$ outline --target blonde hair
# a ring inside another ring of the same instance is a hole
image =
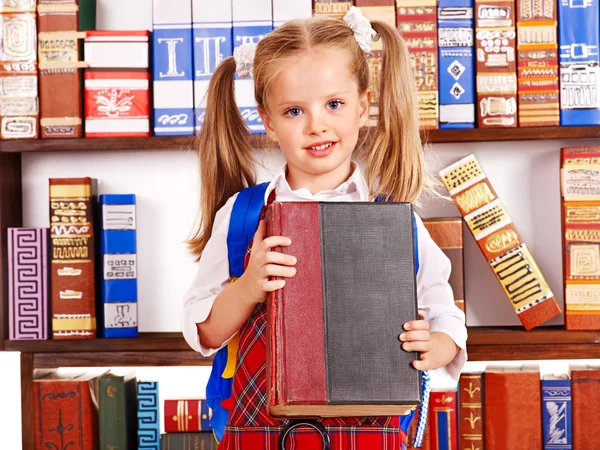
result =
[[[423,151],[419,131],[416,89],[407,46],[396,30],[383,22],[373,21],[372,26],[383,41],[384,50],[379,103],[379,120],[377,126],[368,133],[361,156],[365,163],[366,180],[373,197],[384,193],[390,201],[415,202],[424,186]],[[249,131],[235,103],[234,79],[236,64],[230,56],[219,65],[210,81],[205,119],[197,141],[200,163],[201,187],[201,220],[193,236],[187,241],[191,252],[199,258],[211,235],[216,213],[232,195],[255,183],[253,151]],[[256,104],[267,112],[267,98],[269,85],[283,69],[282,61],[301,56],[310,50],[335,47],[349,51],[351,55],[351,72],[356,78],[360,94],[365,94],[371,83],[367,57],[356,41],[352,31],[343,21],[325,17],[315,17],[310,19],[290,21],[266,36],[258,43],[254,63],[254,84]]]

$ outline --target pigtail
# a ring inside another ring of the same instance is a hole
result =
[[[382,40],[384,48],[379,103],[379,124],[373,132],[365,155],[366,165],[365,175],[371,191],[375,196],[384,193],[395,201],[410,202],[416,201],[423,187],[425,175],[423,159],[423,151],[419,130],[416,87],[407,45],[395,29],[382,22],[374,21],[372,26]]]
[[[249,132],[236,103],[234,85],[234,78],[236,71],[236,63],[233,57],[228,57],[218,66],[211,78],[208,89],[206,113],[203,124],[196,143],[198,149],[201,181],[201,218],[193,236],[186,242],[192,254],[199,258],[211,236],[216,213],[232,195],[255,183],[253,151]]]

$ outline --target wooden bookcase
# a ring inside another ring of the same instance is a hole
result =
[[[17,141],[0,141],[0,350],[21,352],[22,441],[24,450],[34,450],[32,388],[33,370],[38,368],[111,366],[208,366],[211,362],[189,348],[180,333],[142,333],[137,339],[101,339],[86,341],[8,341],[8,305],[7,228],[22,226],[21,152],[55,151],[160,150],[188,151],[194,139],[187,137],[152,137],[136,139],[96,139]],[[600,332],[568,332],[560,327],[539,328],[526,333],[522,327],[469,327],[468,352],[470,361],[594,358],[600,357]],[[423,134],[423,141],[430,143],[445,143],[592,138],[600,138],[600,127],[555,127],[547,128],[480,129],[431,131]],[[263,136],[255,136],[252,141],[257,148],[269,145]]]

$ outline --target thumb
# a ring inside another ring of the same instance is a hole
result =
[[[254,249],[265,239],[266,229],[266,220],[259,220],[259,224],[256,232],[254,236],[252,246],[252,250],[256,250]]]

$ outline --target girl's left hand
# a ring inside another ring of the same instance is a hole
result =
[[[453,360],[457,353],[459,348],[447,334],[439,332],[429,333],[429,322],[425,320],[417,320],[408,322],[404,324],[404,331],[398,338],[403,342],[402,347],[405,351],[414,352],[420,352],[420,360],[413,361],[413,367],[418,370],[433,370],[444,366]]]

